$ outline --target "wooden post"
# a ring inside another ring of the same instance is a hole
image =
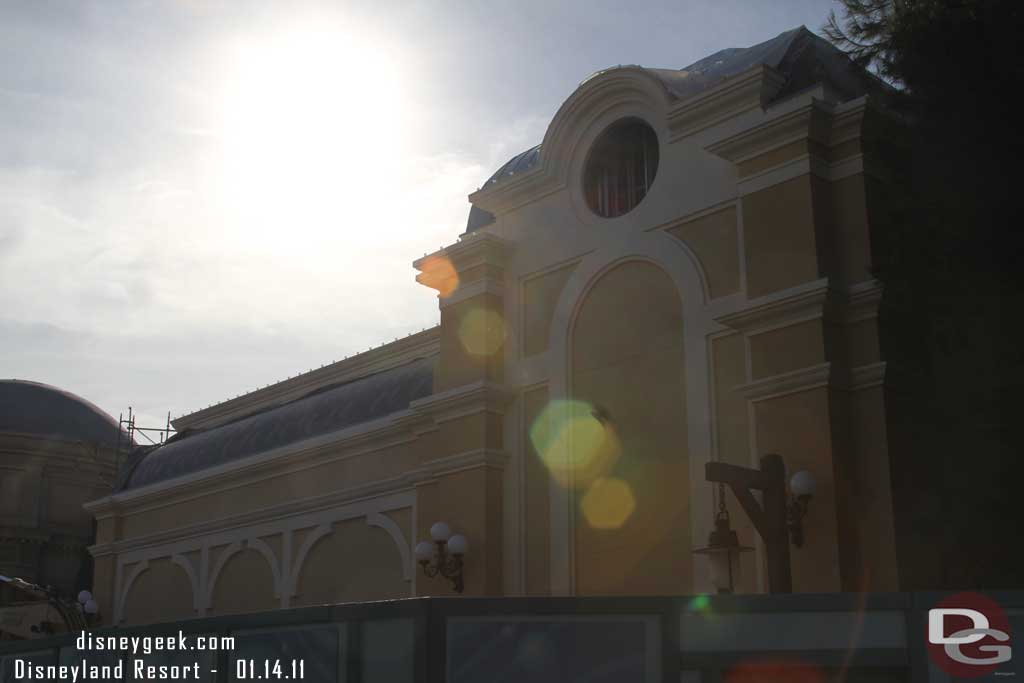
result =
[[[761,458],[759,470],[716,462],[706,463],[706,481],[728,485],[765,543],[767,556],[769,593],[792,593],[792,582],[787,521],[787,507],[785,481],[785,468],[781,455],[769,454]],[[751,489],[763,491],[763,508],[752,495]]]
[[[787,507],[785,481],[785,469],[782,458],[776,454],[769,454],[761,458],[761,471],[765,476],[765,486],[763,490],[763,498],[766,532],[765,541],[766,545],[769,583],[769,590],[773,593],[792,593],[792,582],[787,521]]]

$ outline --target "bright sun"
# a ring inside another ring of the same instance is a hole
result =
[[[230,65],[218,108],[220,149],[216,177],[223,208],[251,247],[277,249],[293,245],[298,249],[321,246],[370,227],[365,223],[379,213],[388,189],[407,148],[408,108],[405,76],[395,57],[363,34],[312,24],[237,43],[231,52]]]

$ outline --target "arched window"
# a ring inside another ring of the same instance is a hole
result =
[[[659,160],[659,148],[657,136],[649,124],[637,119],[624,119],[612,125],[601,134],[595,142],[586,161],[584,173],[584,191],[589,208],[601,217],[612,218],[628,213],[643,200],[654,180]]]

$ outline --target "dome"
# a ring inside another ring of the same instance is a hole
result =
[[[118,422],[89,401],[53,386],[35,382],[19,380],[0,380],[0,432],[8,432],[37,435],[115,447],[118,441]],[[122,433],[122,444],[127,443],[127,436]]]
[[[880,80],[873,78],[851,62],[845,53],[801,25],[751,47],[724,49],[681,69],[652,69],[636,65],[615,67],[597,72],[583,83],[597,76],[622,68],[639,69],[652,75],[662,83],[669,97],[678,102],[694,97],[760,64],[770,68],[784,80],[784,85],[771,96],[773,102],[821,83],[844,100],[861,96],[869,86],[886,87]],[[538,167],[542,147],[538,145],[512,157],[489,178],[480,190],[486,190]],[[493,223],[496,217],[483,208],[472,205],[467,222],[466,235]]]

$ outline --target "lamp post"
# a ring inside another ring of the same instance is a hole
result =
[[[462,593],[464,589],[463,572],[463,559],[468,550],[468,542],[464,535],[458,534],[453,535],[448,524],[444,522],[438,522],[431,526],[430,532],[433,542],[421,541],[415,547],[415,556],[423,571],[424,575],[431,578],[440,575],[452,581],[453,590],[458,593]]]
[[[733,593],[741,575],[740,554],[754,550],[753,548],[740,545],[736,532],[731,529],[729,514],[726,506],[724,485],[720,483],[718,510],[715,519],[715,529],[711,532],[707,547],[695,549],[693,553],[706,555],[710,559],[712,580],[718,593]]]
[[[706,481],[719,483],[721,492],[727,484],[765,542],[769,589],[770,593],[792,593],[792,582],[789,546],[791,539],[795,547],[802,547],[804,540],[802,522],[815,489],[814,477],[807,471],[796,472],[791,481],[792,499],[787,498],[784,463],[780,455],[768,454],[761,458],[759,470],[717,462],[706,463]],[[754,497],[751,490],[762,491],[761,504]],[[707,554],[713,544],[709,543],[708,548],[697,549],[696,553]],[[722,504],[720,500],[720,511],[716,518],[716,533],[718,530]],[[728,517],[726,512],[725,520],[727,529]]]

